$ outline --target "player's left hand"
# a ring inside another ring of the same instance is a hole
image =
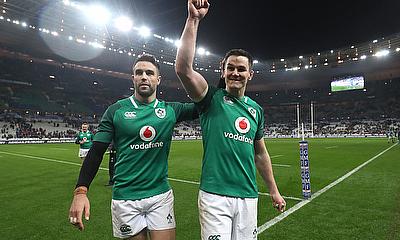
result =
[[[283,212],[285,211],[286,207],[286,203],[282,196],[281,196],[279,192],[278,193],[272,194],[271,195],[271,199],[273,203],[273,207],[277,209],[278,211]]]

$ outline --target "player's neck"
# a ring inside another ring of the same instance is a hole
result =
[[[154,94],[150,96],[146,97],[142,96],[139,94],[135,93],[135,97],[139,102],[144,103],[149,103],[155,100],[156,99],[156,95]]]
[[[226,90],[228,93],[240,99],[244,97],[245,89],[246,88],[236,89],[228,88],[227,86]]]

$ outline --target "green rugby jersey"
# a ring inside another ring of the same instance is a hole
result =
[[[80,144],[80,148],[83,149],[90,149],[93,143],[93,132],[92,134],[89,130],[85,132],[79,131],[76,137],[76,141],[80,142],[80,141],[84,140],[86,141],[82,144]]]
[[[132,96],[128,98],[120,100],[109,107],[104,114],[102,118],[97,132],[95,136],[95,141],[110,143],[113,139],[117,154],[115,166],[113,193],[113,199],[120,200],[136,200],[146,198],[166,192],[171,188],[167,180],[168,158],[173,130],[176,122],[194,119],[197,114],[194,104],[190,103],[180,103],[160,101],[156,99],[150,103],[146,104],[140,102]]]
[[[201,125],[204,150],[203,154],[202,171],[200,189],[204,191],[226,196],[246,198],[254,198],[258,197],[258,190],[256,182],[256,168],[254,158],[254,141],[262,139],[263,135],[264,119],[264,113],[261,107],[253,100],[245,96],[240,99],[231,95],[225,90],[209,86],[208,92],[203,100],[196,104],[200,115],[200,121]]]

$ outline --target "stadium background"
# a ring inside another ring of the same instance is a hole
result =
[[[379,187],[388,203],[380,203],[388,212],[371,213],[368,217],[381,216],[384,221],[373,224],[385,226],[381,232],[372,235],[371,239],[396,239],[400,236],[397,228],[399,221],[399,188],[394,186],[399,172],[395,171],[398,158],[398,150],[389,149],[392,145],[386,138],[389,131],[398,132],[400,124],[400,35],[396,33],[369,40],[352,45],[296,56],[273,59],[260,59],[254,65],[256,73],[245,94],[256,100],[265,109],[267,145],[274,156],[284,155],[285,160],[273,159],[274,163],[283,165],[291,162],[292,173],[284,173],[278,168],[276,172],[278,183],[285,196],[294,196],[288,207],[293,207],[301,200],[300,171],[296,168],[298,145],[297,105],[308,136],[312,134],[320,139],[310,139],[310,154],[325,160],[329,156],[338,162],[317,163],[311,174],[311,183],[315,172],[315,193],[364,162],[371,159],[388,149],[392,151],[379,171],[369,170],[361,180],[351,180],[358,184],[369,178],[369,192],[362,186],[356,190],[350,187],[343,193],[373,194]],[[173,66],[176,50],[175,40],[155,33],[147,37],[140,36],[142,28],[133,27],[128,35],[113,28],[94,27],[77,20],[81,14],[79,7],[72,1],[2,1],[0,17],[0,143],[9,143],[16,139],[29,139],[33,141],[56,141],[73,137],[83,121],[90,122],[94,130],[106,107],[117,100],[132,94],[130,68],[136,56],[144,52],[154,54],[160,61],[163,79],[158,91],[158,98],[169,101],[189,101],[174,72]],[[43,182],[54,180],[54,176],[45,173],[41,177],[42,168],[36,166],[34,160],[45,160],[51,165],[58,161],[77,163],[75,158],[76,146],[69,144],[59,145],[28,145],[12,146],[0,145],[0,160],[3,171],[11,170],[1,178],[4,190],[15,184],[16,198],[30,198],[23,193],[39,195],[31,197],[37,201],[44,201],[36,191],[26,191],[31,185],[18,179],[22,176],[38,178],[35,185],[44,187]],[[194,194],[187,198],[195,208],[196,184],[199,174],[198,162],[201,156],[201,142],[188,141],[198,156],[195,160],[185,163],[184,159],[192,155],[178,146],[187,143],[175,142],[172,151],[171,164],[170,177],[195,183],[189,190],[175,186],[178,198],[187,191]],[[278,229],[288,225],[294,228],[293,233],[282,233],[278,230],[266,230],[260,236],[261,240],[269,234],[277,239],[283,236],[301,236],[309,231],[315,233],[309,239],[326,239],[325,232],[302,223],[296,233],[296,222],[306,222],[318,214],[323,228],[342,229],[322,216],[328,209],[315,209],[302,214],[294,214],[276,225]],[[59,204],[65,208],[54,208],[57,214],[52,213],[52,227],[61,228],[63,239],[80,238],[79,234],[57,224],[67,225],[66,214],[69,196],[63,196],[73,187],[79,168],[64,170],[62,166],[52,170],[68,176],[68,181],[56,180],[58,190],[65,200]],[[219,77],[219,62],[222,56],[206,52],[196,56],[196,67],[212,84],[216,84]],[[330,86],[332,79],[345,76],[364,76],[366,86],[360,90],[332,92]],[[201,135],[198,123],[181,123],[174,132],[176,139],[186,138],[195,139]],[[40,230],[31,217],[22,227],[32,228],[24,239],[45,239],[49,232]],[[1,212],[19,212],[18,216],[25,218],[24,212],[13,198],[2,195],[2,202],[8,202],[12,208],[6,209],[4,204]],[[102,192],[99,186],[94,188],[92,204],[107,203],[109,192]],[[369,239],[355,229],[336,233],[344,239]],[[190,229],[178,230],[178,239],[196,239],[196,235],[190,235]],[[368,220],[359,219],[349,225],[368,231]],[[272,220],[276,216],[267,206],[263,208],[261,225],[266,222],[265,215]],[[15,228],[9,227],[6,232],[9,239],[21,237]],[[340,200],[333,197],[324,203],[337,210]],[[183,226],[197,230],[195,211],[188,218],[194,222]],[[101,210],[105,225],[107,225],[108,206]],[[37,176],[23,168],[21,164],[30,166],[38,172]],[[102,222],[94,224],[89,233],[98,232]],[[57,155],[55,150],[49,155],[47,148],[67,149]],[[99,174],[98,179],[105,179],[107,173]],[[11,222],[21,221],[9,215]],[[311,120],[311,102],[314,107]],[[311,133],[311,121],[315,124]],[[189,169],[191,174],[182,174]],[[92,238],[86,232],[86,239]],[[371,207],[366,204],[364,210]],[[261,187],[260,192],[267,191]],[[37,206],[31,203],[30,208]]]

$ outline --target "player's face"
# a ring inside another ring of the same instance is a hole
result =
[[[245,89],[247,82],[251,79],[253,75],[253,71],[251,70],[249,65],[248,58],[244,56],[236,56],[232,55],[227,58],[226,63],[224,69],[223,76],[225,79],[226,85],[228,89],[236,90]]]
[[[138,94],[142,97],[146,98],[156,94],[156,90],[158,85],[159,85],[161,77],[160,76],[157,68],[152,63],[145,61],[140,61],[135,64],[135,65],[133,69],[133,77],[132,75],[135,92],[136,93]]]
[[[85,132],[87,131],[88,127],[88,125],[82,125],[82,131]]]

